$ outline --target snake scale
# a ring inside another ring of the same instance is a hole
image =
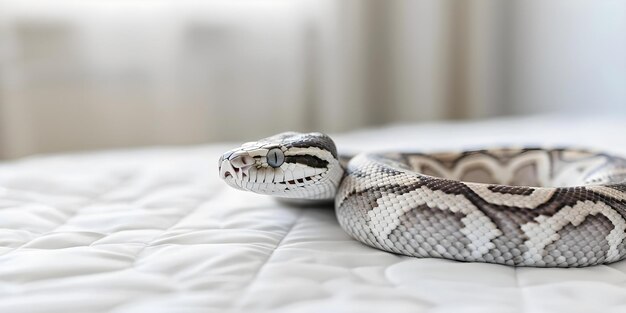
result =
[[[439,153],[362,153],[350,158],[338,155],[333,139],[324,134],[288,132],[245,144],[222,155],[219,161],[219,175],[232,187],[253,192],[292,199],[333,200],[340,225],[352,237],[372,247],[406,256],[442,258],[462,261],[495,263],[516,266],[555,267],[581,267],[619,261],[626,256],[626,160],[609,154],[579,149],[505,148]]]

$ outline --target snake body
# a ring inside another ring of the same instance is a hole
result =
[[[286,198],[313,200],[333,200],[339,224],[352,237],[372,247],[406,256],[442,258],[461,261],[497,263],[514,266],[559,267],[579,267],[615,262],[626,258],[626,159],[604,153],[578,149],[506,148],[438,153],[363,153],[351,158],[338,155],[333,140],[321,133],[297,133],[289,132],[245,144],[224,154],[219,161],[220,176],[230,185],[236,188]]]

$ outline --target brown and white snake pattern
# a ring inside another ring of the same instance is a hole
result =
[[[626,159],[603,153],[577,149],[505,148],[445,153],[406,153],[360,154],[352,158],[339,156],[332,140],[321,132],[305,134],[289,132],[245,144],[224,154],[219,161],[219,174],[231,187],[286,198],[312,200],[333,200],[340,226],[355,239],[378,249],[409,256],[442,258],[463,261],[495,263],[516,266],[557,267],[578,267],[615,262],[626,257]]]

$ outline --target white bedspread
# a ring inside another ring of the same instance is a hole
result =
[[[371,312],[568,312],[626,312],[626,262],[580,269],[556,269],[514,268],[497,265],[464,263],[435,259],[419,259],[395,255],[370,248],[350,238],[339,227],[332,209],[316,207],[289,207],[270,198],[227,188],[217,176],[217,160],[222,151],[234,145],[210,145],[201,147],[161,148],[37,157],[0,164],[0,312]],[[544,117],[505,119],[468,123],[443,123],[414,126],[397,126],[336,136],[340,150],[352,152],[372,148],[434,150],[502,144],[512,145],[535,144],[586,146],[626,154],[626,120],[617,118],[554,118]]]

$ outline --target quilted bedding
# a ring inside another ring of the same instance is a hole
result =
[[[404,257],[376,250],[353,240],[340,229],[331,208],[309,206],[291,207],[264,196],[246,193],[228,188],[217,176],[217,160],[222,151],[236,144],[220,144],[195,147],[157,148],[34,157],[0,164],[0,312],[398,312],[626,312],[626,262],[580,269],[511,268],[506,266]],[[335,136],[341,151],[350,152],[371,149],[437,150],[455,148],[474,148],[500,144],[515,145],[529,144],[586,146],[626,155],[626,123],[624,118],[565,118],[541,117],[489,120],[480,122],[408,125],[366,130]]]

